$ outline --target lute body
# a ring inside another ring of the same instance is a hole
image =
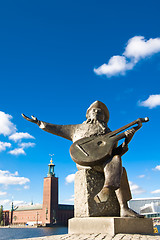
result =
[[[73,161],[80,165],[85,166],[92,166],[100,163],[110,158],[112,154],[112,151],[117,141],[126,137],[125,133],[121,131],[123,131],[128,128],[136,124],[138,124],[137,126],[133,127],[136,131],[141,128],[142,124],[142,122],[146,122],[150,120],[147,118],[140,118],[136,120],[114,131],[104,135],[95,136],[83,138],[73,143],[70,148],[70,154]]]

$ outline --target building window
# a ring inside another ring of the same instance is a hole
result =
[[[46,206],[46,220],[48,220],[48,208]]]

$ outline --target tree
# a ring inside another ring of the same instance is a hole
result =
[[[1,204],[0,209],[0,225],[3,225],[3,206]]]

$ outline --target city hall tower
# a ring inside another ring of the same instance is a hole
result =
[[[55,165],[53,163],[52,157],[48,166],[48,172],[47,177],[44,178],[43,193],[43,224],[50,225],[56,223],[58,215],[58,179],[59,178],[55,177],[54,169]]]

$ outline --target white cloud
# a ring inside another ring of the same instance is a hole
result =
[[[75,174],[71,174],[69,175],[65,178],[66,182],[66,183],[70,183],[74,182],[75,176]]]
[[[19,146],[23,148],[34,147],[35,145],[35,143],[29,142],[27,143],[20,143]]]
[[[17,131],[15,130],[17,130],[15,125],[11,122],[12,116],[1,111],[0,112],[0,134],[4,134],[2,135],[7,136],[15,132]]]
[[[19,174],[17,170],[13,175],[16,176],[20,175]]]
[[[12,204],[12,200],[8,199],[0,199],[0,205],[3,205],[3,208],[6,209],[10,209]],[[14,200],[13,203],[14,207],[20,206],[29,205],[27,202],[20,200]]]
[[[156,170],[160,171],[160,165],[158,165],[152,170]]]
[[[8,175],[13,176],[17,176],[18,175],[18,171],[15,171],[15,173],[11,173],[7,170],[0,170],[0,175],[6,175],[10,176]]]
[[[126,57],[130,58],[134,58],[134,61],[138,61],[143,58],[145,58],[154,54],[160,52],[160,38],[151,38],[148,40],[147,40],[142,36],[136,36],[130,39],[129,40],[124,53],[123,53]]]
[[[8,171],[6,171],[0,170],[0,184],[9,185],[23,185],[30,182],[31,181],[27,178],[23,177],[17,177],[17,173],[19,172],[16,172],[13,174]]]
[[[149,107],[150,109],[154,108],[158,106],[160,106],[160,94],[155,94],[157,95],[150,95],[148,99],[144,101],[140,101],[138,102],[139,106]]]
[[[142,36],[136,36],[132,38],[128,40],[128,42],[124,52],[120,57],[120,55],[112,56],[108,62],[108,64],[105,64],[105,63],[98,68],[94,68],[94,72],[98,75],[105,75],[109,77],[117,75],[123,75],[129,70],[133,69],[134,67],[140,60],[153,55],[154,54],[160,52],[160,38],[156,38],[154,39],[150,38],[149,40],[144,40],[146,39]]]
[[[18,140],[25,139],[34,139],[34,137],[28,133],[21,132],[17,132],[15,133],[10,136],[9,135],[9,139],[14,141],[17,142]]]
[[[71,198],[67,199],[65,199],[65,201],[72,202],[74,202],[74,195],[72,195]]]
[[[13,203],[14,207],[17,206],[21,206],[28,205],[27,202],[26,202],[19,200],[14,200]]]
[[[139,175],[138,178],[144,178],[146,176],[144,175]]]
[[[7,194],[7,192],[4,192],[0,191],[0,196],[3,196]]]
[[[12,116],[1,111],[0,112],[0,134],[3,134],[4,136],[8,136],[10,140],[12,140],[15,142],[20,141],[23,139],[35,139],[33,136],[26,132],[17,132],[17,130],[16,125],[11,122]],[[8,152],[13,155],[18,155],[22,154],[24,155],[26,154],[24,150],[24,148],[32,147],[36,144],[34,143],[28,142],[30,143],[19,143],[19,145],[20,147],[14,149]],[[7,142],[1,142],[0,140],[0,152],[7,150],[5,149],[11,147],[11,143]]]
[[[7,204],[11,203],[11,200],[7,199],[2,199],[4,200],[0,199],[0,205],[3,205],[3,207]]]
[[[104,74],[108,76],[106,77],[110,77],[114,75],[118,75],[119,74],[124,75],[126,71],[132,69],[134,65],[133,63],[129,63],[124,56],[114,56],[109,60],[108,64],[103,64],[103,65],[96,69],[94,69],[94,71],[97,75],[101,75]]]
[[[8,152],[12,155],[17,155],[15,156],[22,155],[26,155],[25,150],[24,152],[23,148],[15,148],[15,149]]]
[[[3,151],[5,151],[8,146],[10,148],[11,147],[11,143],[5,142],[1,142],[0,140],[0,152]]]
[[[142,189],[142,188],[130,181],[129,182],[129,183],[132,194],[136,195],[141,194],[145,192],[146,191]]]
[[[153,191],[152,190],[151,194],[160,194],[160,189],[158,189]]]
[[[26,185],[25,184],[24,189],[26,189],[26,190],[30,188],[30,186]]]

